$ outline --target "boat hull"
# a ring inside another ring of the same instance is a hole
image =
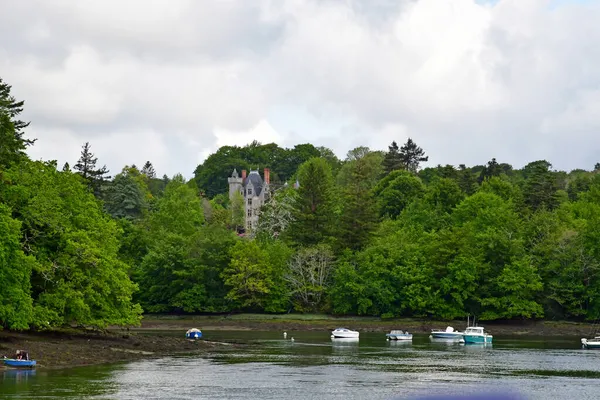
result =
[[[435,339],[453,339],[457,340],[463,338],[463,333],[461,332],[431,332],[431,337]]]
[[[336,331],[332,332],[332,337],[335,338],[347,338],[345,339],[352,338],[357,338],[359,337],[359,333],[357,332],[334,332]]]
[[[463,337],[465,344],[491,344],[492,342],[492,336],[490,335],[463,335]]]
[[[388,340],[407,341],[412,341],[413,336],[411,335],[413,334],[405,335],[400,335],[390,334],[386,334],[386,336]]]
[[[588,349],[600,349],[600,340],[586,339],[582,339],[581,341],[584,347]]]
[[[4,364],[7,366],[15,368],[33,368],[37,365],[35,360],[27,360],[7,359],[3,359]]]

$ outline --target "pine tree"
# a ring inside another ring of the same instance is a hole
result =
[[[374,197],[373,188],[382,169],[382,159],[379,153],[365,153],[362,157],[351,160],[347,160],[342,169],[349,177],[343,185],[342,210],[339,222],[339,247],[357,250],[362,248],[367,242],[376,225],[378,214],[377,202]]]
[[[391,145],[388,147],[388,151],[385,155],[383,165],[386,175],[395,170],[401,169],[403,168],[403,164],[402,160],[397,143],[394,140]]]
[[[333,235],[335,203],[333,178],[330,165],[322,158],[312,158],[300,166],[297,173],[300,186],[299,187],[293,213],[294,221],[289,229],[289,233],[294,241],[299,244],[308,246],[330,241]]]
[[[96,197],[100,197],[100,190],[104,181],[105,181],[111,178],[107,175],[109,171],[105,165],[98,169],[96,167],[97,159],[91,151],[91,145],[87,141],[82,148],[81,157],[75,165],[74,167],[83,178],[88,183],[88,187],[92,190]]]
[[[150,179],[156,178],[156,173],[154,168],[151,162],[150,161],[146,161],[141,171],[141,173]]]
[[[428,158],[422,148],[421,148],[409,137],[407,141],[400,149],[400,153],[399,153],[402,164],[405,170],[413,173],[417,173],[421,162],[427,162]]]
[[[10,164],[27,158],[25,152],[26,148],[34,143],[36,139],[25,139],[23,130],[30,124],[16,119],[23,110],[24,101],[15,101],[15,99],[11,94],[11,86],[3,82],[0,77],[0,169],[7,168]]]

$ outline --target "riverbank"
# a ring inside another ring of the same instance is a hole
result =
[[[444,329],[448,326],[452,326],[456,329],[462,329],[467,325],[467,320],[445,321],[433,321],[409,318],[397,319],[384,319],[373,317],[335,317],[319,314],[288,314],[278,315],[256,314],[212,315],[193,316],[155,315],[149,314],[144,317],[141,327],[135,331],[156,330],[185,330],[191,327],[197,327],[207,332],[221,330],[256,330],[267,331],[271,330],[286,331],[329,331],[341,326],[365,332],[387,332],[393,329],[404,329],[416,333],[430,333],[431,329]],[[566,321],[527,321],[496,321],[492,322],[484,321],[479,324],[494,334],[499,335],[560,336],[576,336],[581,337],[590,335],[596,326],[592,324]]]
[[[0,356],[12,357],[16,349],[21,349],[29,351],[31,358],[36,360],[38,368],[59,368],[121,362],[184,353],[200,352],[218,346],[233,345],[202,340],[198,341],[190,341],[183,337],[184,330],[181,336],[167,335],[156,333],[149,335],[134,332],[116,331],[99,333],[75,331],[69,332],[48,332],[30,333],[0,331]]]

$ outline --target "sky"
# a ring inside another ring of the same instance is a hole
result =
[[[89,142],[100,164],[106,164],[114,176],[123,166],[151,161],[159,174],[192,176],[196,166],[221,146],[276,142],[284,148],[307,142],[331,148],[343,160],[347,151],[360,145],[383,151],[393,141],[403,143],[410,137],[428,153],[430,166],[449,164],[483,165],[493,157],[518,168],[540,158],[550,161],[557,170],[592,169],[600,156],[600,0],[204,0],[113,0],[93,1],[63,0],[0,0],[0,77],[12,86],[14,96],[25,101],[24,119],[32,121],[26,135],[39,139],[29,151],[31,158],[76,163],[83,143]]]

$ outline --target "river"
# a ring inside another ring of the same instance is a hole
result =
[[[520,394],[525,399],[566,399],[589,400],[598,398],[600,391],[600,351],[582,350],[578,338],[495,337],[493,346],[487,346],[434,343],[425,335],[415,335],[412,343],[388,342],[382,333],[362,333],[359,342],[332,341],[327,332],[289,332],[285,341],[281,332],[235,331],[204,332],[207,340],[244,342],[250,345],[241,347],[225,346],[200,354],[184,355],[119,364],[56,370],[41,369],[32,371],[0,370],[0,399],[295,399],[412,399],[419,395],[444,393],[449,394],[475,393],[483,391],[506,391]]]

